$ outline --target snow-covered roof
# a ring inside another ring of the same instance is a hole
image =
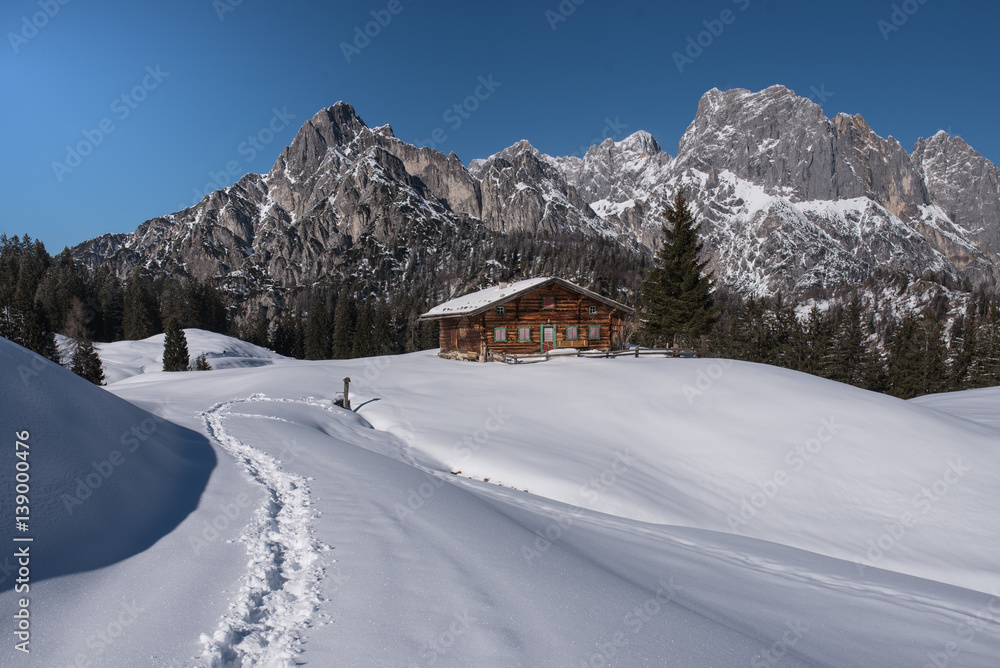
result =
[[[556,284],[589,297],[630,314],[634,312],[630,307],[595,293],[563,279],[550,277],[542,277],[523,280],[517,282],[490,287],[440,304],[421,316],[421,320],[432,320],[452,317],[477,315],[497,305],[505,303],[544,285]]]

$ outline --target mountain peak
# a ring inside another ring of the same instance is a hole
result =
[[[631,151],[646,154],[653,154],[661,152],[661,147],[653,136],[648,132],[644,130],[640,130],[627,137],[617,144],[622,148]]]

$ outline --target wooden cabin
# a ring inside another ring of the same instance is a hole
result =
[[[422,321],[440,321],[440,355],[447,358],[486,361],[489,352],[523,355],[565,348],[604,350],[616,350],[624,347],[624,319],[635,312],[631,308],[559,278],[536,278],[492,287],[440,304],[421,316]]]

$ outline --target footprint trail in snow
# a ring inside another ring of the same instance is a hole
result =
[[[276,458],[239,440],[224,426],[228,417],[261,417],[231,412],[237,406],[262,402],[297,403],[329,408],[312,400],[270,399],[261,393],[248,398],[219,404],[202,414],[209,433],[242,467],[250,477],[264,487],[267,494],[240,537],[246,543],[249,561],[239,592],[214,633],[201,635],[204,646],[200,663],[211,668],[241,668],[245,666],[295,666],[302,649],[302,631],[310,626],[312,618],[321,603],[320,586],[325,573],[320,553],[331,549],[314,538],[314,523],[319,516],[312,506],[307,478],[283,470]]]

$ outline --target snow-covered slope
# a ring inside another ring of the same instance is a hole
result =
[[[272,351],[225,335],[193,328],[184,330],[192,363],[202,353],[214,369],[224,369],[263,366],[286,358]],[[95,344],[103,363],[106,382],[110,384],[137,374],[163,372],[164,334],[158,334],[143,340]],[[65,347],[65,340],[60,335],[60,345]]]
[[[196,506],[217,459],[206,438],[124,401],[6,339],[0,338],[0,364],[3,370],[0,386],[0,415],[7,440],[0,511],[14,529],[16,506],[28,506],[26,526],[18,535],[31,537],[31,582],[102,567],[141,552],[175,528]],[[17,492],[28,500],[15,498],[15,464],[26,489]],[[0,588],[10,590],[15,583],[7,567]]]
[[[932,408],[956,416],[1000,429],[1000,388],[982,388],[968,391],[945,393],[916,398],[911,401],[925,407]],[[1000,440],[996,445],[996,449],[1000,453]]]
[[[951,666],[989,667],[1000,663],[995,610],[1000,583],[993,558],[1000,548],[997,490],[1000,468],[996,429],[913,402],[903,402],[804,375],[752,364],[680,359],[557,360],[537,365],[508,366],[449,362],[427,352],[398,357],[326,362],[277,361],[270,366],[195,373],[136,375],[114,384],[110,391],[176,422],[201,430],[215,444],[220,461],[198,510],[148,551],[95,573],[37,585],[35,608],[66,612],[40,626],[38,665],[68,665],[80,650],[94,665],[319,666],[417,665],[918,666],[946,658]],[[147,610],[97,649],[83,641],[116,620],[109,596]],[[332,406],[346,376],[351,376],[353,413]],[[981,392],[951,396],[956,413],[968,398],[984,407],[994,399]],[[191,605],[191,616],[167,620],[158,610]],[[139,572],[163,572],[163,581],[148,587]]]

